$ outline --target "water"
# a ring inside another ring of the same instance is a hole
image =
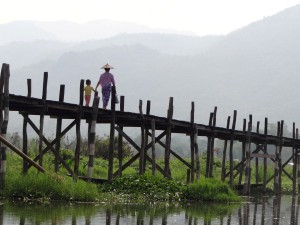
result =
[[[0,224],[41,225],[92,225],[96,224],[115,225],[164,225],[168,224],[173,225],[191,225],[202,224],[206,225],[221,224],[227,225],[232,224],[240,224],[244,225],[253,224],[267,225],[280,224],[298,224],[299,218],[300,197],[294,197],[287,195],[278,198],[274,197],[267,197],[247,199],[241,204],[226,204],[204,203],[190,204],[182,206],[174,204],[96,204],[73,203],[71,204],[63,203],[54,203],[48,204],[9,202],[2,202],[0,209]]]

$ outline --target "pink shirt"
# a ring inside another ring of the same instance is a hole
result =
[[[111,73],[107,72],[106,72],[100,75],[100,77],[99,82],[98,82],[101,86],[102,87],[106,86],[111,85],[111,82],[114,86],[115,84],[114,76]]]

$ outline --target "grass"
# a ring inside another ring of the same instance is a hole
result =
[[[86,202],[91,201],[147,201],[150,199],[153,201],[177,201],[181,202],[188,201],[220,201],[225,202],[240,201],[236,194],[231,190],[226,183],[220,182],[221,164],[219,159],[215,159],[213,175],[216,178],[208,179],[204,178],[205,168],[205,158],[201,158],[201,180],[188,185],[185,184],[186,178],[186,166],[182,164],[179,160],[171,159],[170,164],[173,180],[167,180],[159,173],[154,177],[150,175],[151,171],[151,167],[148,163],[145,176],[138,176],[138,161],[134,162],[130,167],[123,171],[123,178],[115,179],[112,183],[99,186],[81,181],[74,182],[71,178],[66,176],[67,172],[62,166],[57,174],[53,172],[54,162],[54,157],[50,154],[45,154],[43,167],[47,170],[46,174],[39,173],[33,168],[30,169],[28,175],[24,176],[21,174],[22,168],[22,159],[13,153],[8,152],[7,157],[7,167],[6,186],[0,195],[6,198],[29,199],[38,199],[42,201],[52,201],[56,200],[71,201],[82,201]],[[93,177],[107,179],[108,161],[100,158],[95,158],[94,162]],[[282,189],[284,193],[290,193],[292,184],[288,177],[283,174],[282,179]],[[85,176],[87,169],[87,157],[82,157],[80,161],[79,175]],[[273,168],[268,166],[267,176],[270,177],[273,173]],[[263,179],[261,166],[259,168],[259,183]],[[71,158],[66,161],[72,169],[73,161]],[[254,168],[252,171],[252,183],[255,183]],[[114,171],[116,171],[118,163],[116,159],[114,161]],[[157,163],[163,167],[163,160],[157,160]],[[270,191],[273,187],[273,181],[268,184]],[[290,173],[292,168],[286,166],[285,170]],[[123,164],[129,159],[125,158]],[[229,166],[227,164],[227,172]]]

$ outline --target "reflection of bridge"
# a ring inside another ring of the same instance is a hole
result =
[[[200,167],[199,150],[197,142],[197,136],[207,136],[207,152],[206,169],[204,173],[206,177],[212,177],[214,168],[214,139],[224,140],[224,145],[222,161],[222,180],[228,180],[230,185],[237,184],[243,184],[244,194],[250,194],[251,178],[251,167],[255,167],[254,174],[258,185],[258,164],[262,162],[263,174],[262,186],[266,189],[266,185],[274,179],[275,192],[281,193],[281,176],[283,172],[293,183],[293,189],[296,193],[298,159],[297,158],[300,142],[298,138],[298,131],[293,124],[293,138],[283,137],[283,121],[279,122],[277,136],[267,134],[268,120],[264,120],[264,132],[259,134],[259,121],[256,132],[252,132],[252,118],[250,114],[248,124],[244,118],[243,130],[235,130],[237,112],[234,111],[231,125],[230,126],[231,117],[228,117],[226,128],[216,127],[217,108],[210,114],[209,125],[196,124],[194,117],[194,105],[192,101],[191,108],[190,121],[182,121],[173,119],[173,98],[170,98],[167,118],[150,115],[150,101],[147,100],[146,113],[143,113],[141,100],[139,106],[139,113],[124,112],[124,95],[120,100],[120,110],[115,110],[115,102],[113,97],[111,101],[111,111],[98,108],[99,98],[96,94],[92,108],[83,106],[83,91],[84,79],[80,84],[80,97],[79,104],[64,103],[64,85],[60,85],[59,101],[47,100],[47,86],[48,74],[44,72],[43,91],[41,99],[31,97],[31,80],[27,79],[28,92],[27,96],[20,96],[9,94],[9,65],[3,63],[1,73],[1,106],[2,132],[1,141],[24,158],[23,169],[25,173],[31,164],[42,171],[43,155],[50,150],[56,155],[56,171],[60,162],[73,176],[78,177],[79,160],[81,137],[80,124],[83,119],[89,124],[89,159],[87,177],[91,178],[92,174],[95,143],[95,127],[97,123],[105,123],[110,124],[110,149],[108,175],[108,180],[112,180],[116,176],[121,176],[123,170],[132,164],[135,160],[139,160],[139,170],[142,175],[146,168],[146,160],[152,164],[152,173],[155,174],[157,170],[165,176],[171,178],[170,164],[170,154],[187,166],[187,181],[191,182],[200,177]],[[24,117],[23,130],[23,147],[22,151],[8,143],[5,137],[9,111],[17,111]],[[68,166],[60,156],[59,152],[60,146],[60,139],[75,125],[77,142],[74,154],[75,164],[73,169]],[[190,161],[188,162],[171,149],[172,132],[190,136]],[[28,123],[39,136],[39,155],[32,161],[27,155],[27,127]],[[45,115],[55,119],[57,124],[56,133],[56,138],[50,142],[43,136]],[[123,165],[122,158],[122,142],[124,138],[139,152]],[[141,129],[141,144],[136,143],[123,131],[123,127],[137,127]],[[113,155],[115,130],[118,132],[118,140],[119,162],[117,171],[113,172]],[[156,164],[155,148],[156,144],[163,146],[165,151],[163,168]],[[242,143],[242,157],[239,163],[233,161],[233,144],[237,141]],[[284,164],[281,159],[282,147],[291,147],[290,156]],[[267,168],[268,162],[274,162],[274,173],[271,177],[267,177]],[[35,125],[28,116],[37,114],[40,118],[39,126]],[[284,169],[291,161],[294,165],[292,175]],[[73,120],[66,128],[62,129],[62,119],[69,119]],[[276,150],[273,155],[268,152],[268,145],[274,145]],[[2,161],[5,161],[5,148],[2,148]],[[229,169],[224,165],[227,159],[229,163]],[[113,86],[113,96],[116,91]],[[151,148],[151,154],[146,152]],[[254,150],[251,145],[257,146]],[[43,143],[47,146],[44,150]],[[250,162],[254,159],[255,163]]]

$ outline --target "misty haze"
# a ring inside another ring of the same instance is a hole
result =
[[[43,72],[49,72],[48,99],[58,100],[59,84],[66,84],[65,102],[78,103],[79,99],[79,87],[80,79],[91,79],[94,86],[98,80],[102,65],[108,62],[115,67],[114,71],[118,95],[125,95],[125,111],[138,112],[138,100],[151,100],[151,114],[166,116],[169,97],[174,97],[174,119],[188,120],[192,101],[196,104],[196,123],[208,124],[209,114],[217,105],[218,109],[217,126],[225,126],[226,117],[232,114],[234,109],[238,111],[238,128],[241,128],[243,118],[248,118],[249,113],[253,115],[254,121],[262,121],[267,116],[272,124],[284,119],[286,125],[291,128],[293,122],[300,123],[298,112],[298,89],[296,85],[299,83],[300,33],[300,5],[282,11],[275,15],[249,25],[224,36],[208,36],[200,37],[192,34],[176,32],[170,30],[159,30],[131,23],[121,23],[109,21],[96,21],[81,25],[64,21],[53,22],[19,21],[0,25],[0,61],[11,65],[11,81],[10,92],[19,95],[27,95],[26,79],[31,77],[33,84],[33,97],[41,97]],[[10,122],[9,129],[14,130],[19,128],[18,124]],[[64,36],[63,30],[69,31]]]

